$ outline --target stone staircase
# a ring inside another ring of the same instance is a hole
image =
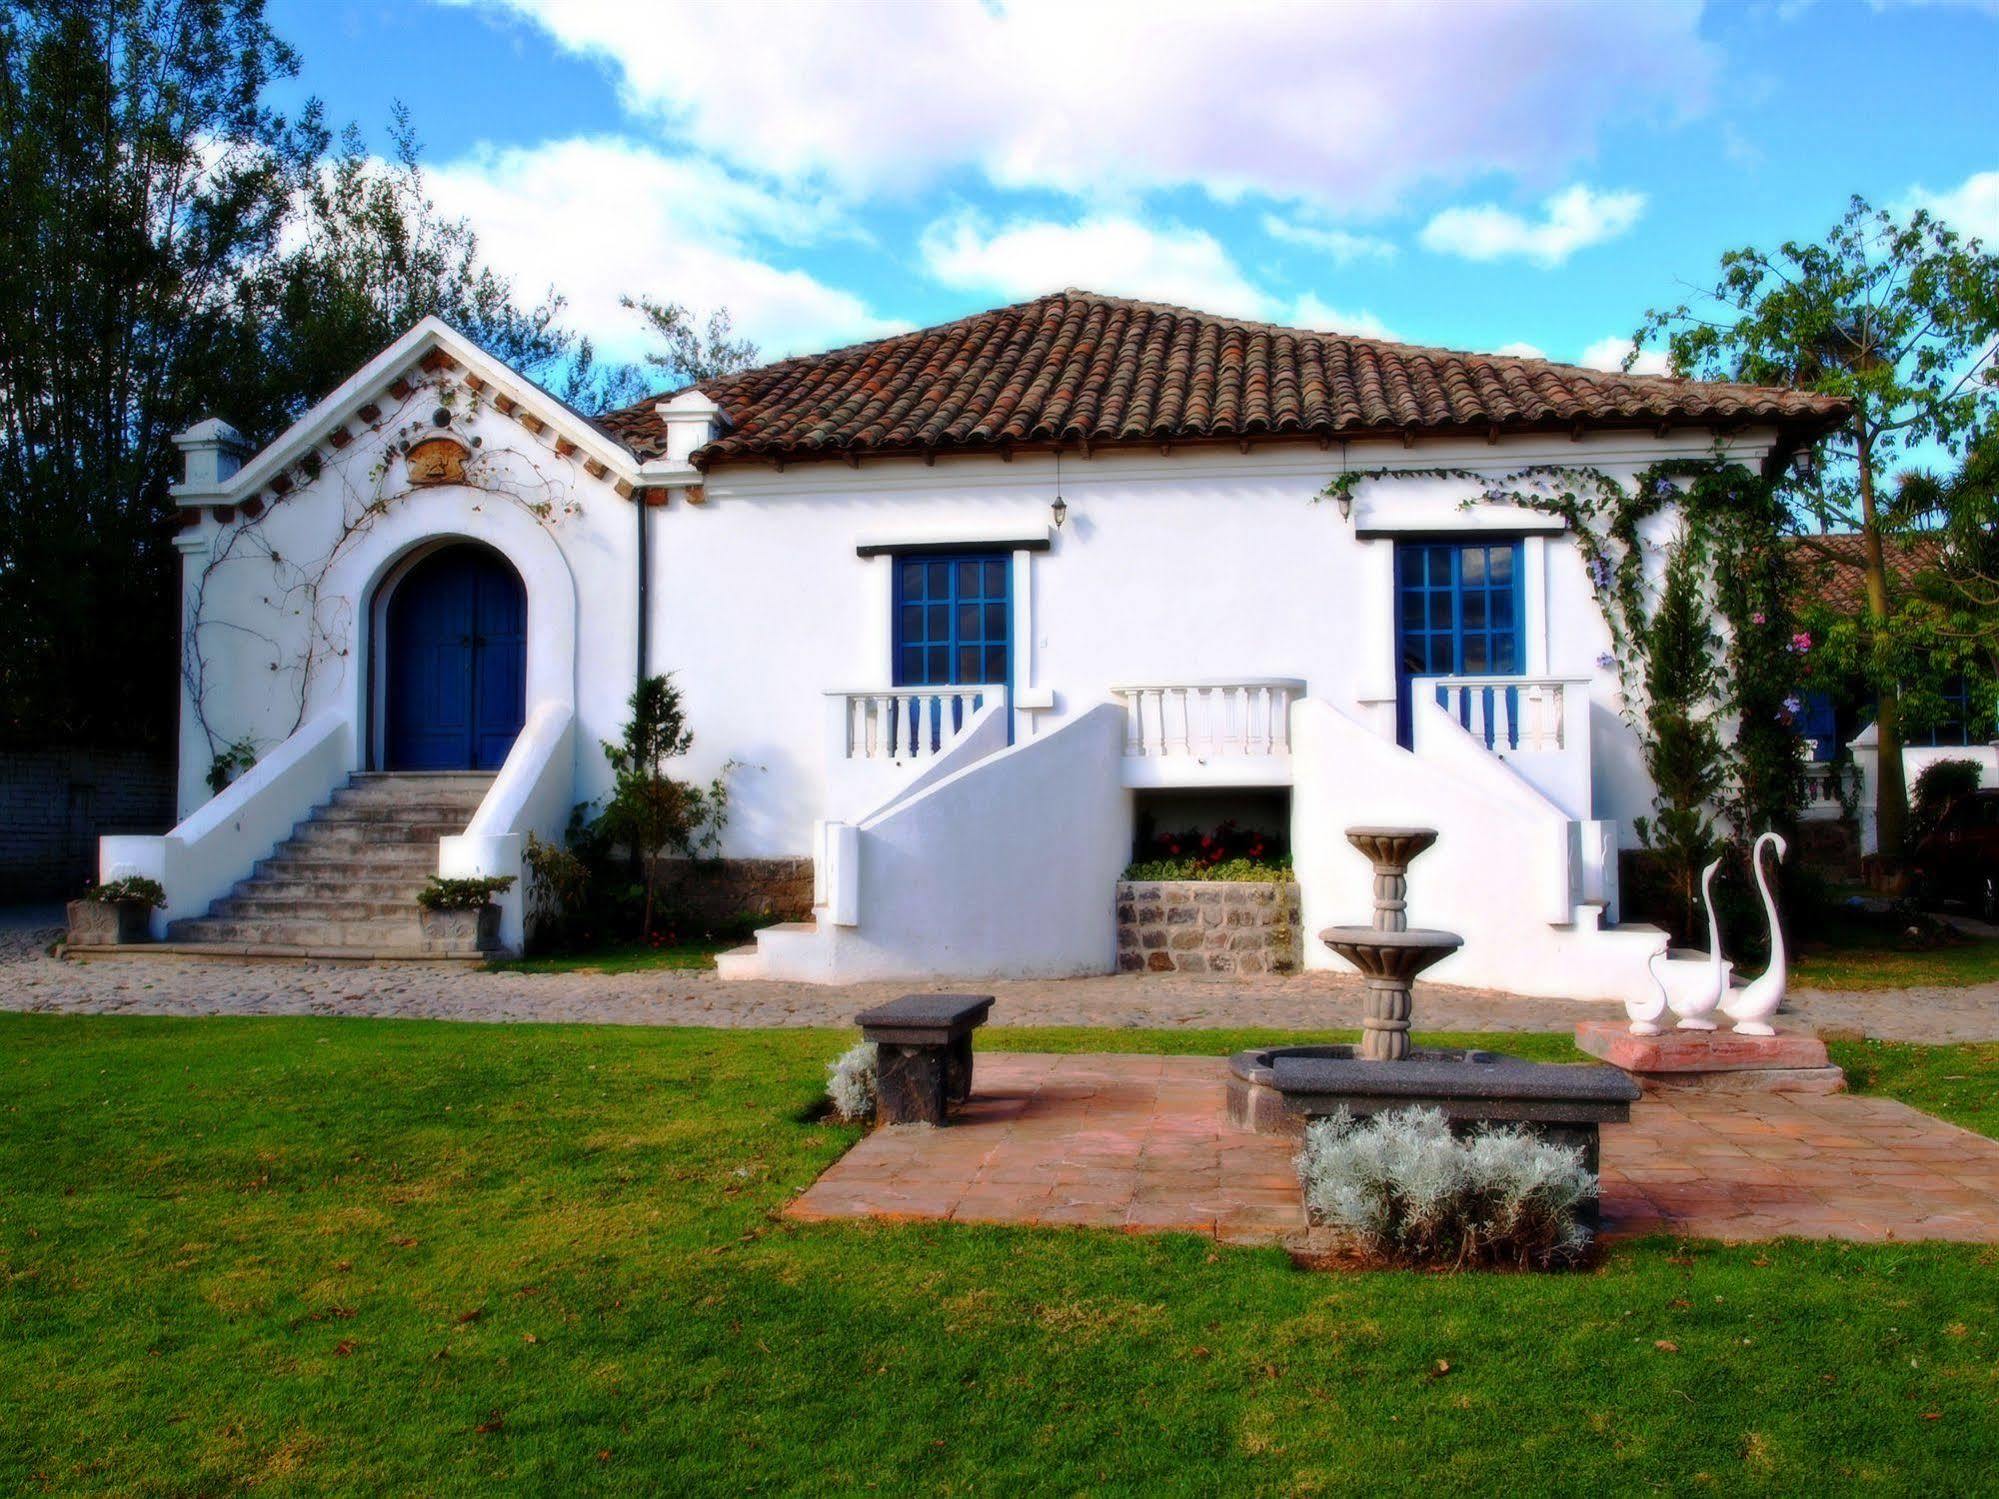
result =
[[[326,959],[479,959],[470,941],[425,939],[414,897],[437,868],[439,838],[463,832],[493,781],[492,773],[416,773],[357,773],[204,915],[169,922],[166,945],[181,952],[252,957],[306,957]]]

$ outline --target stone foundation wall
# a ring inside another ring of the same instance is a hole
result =
[[[1296,883],[1196,881],[1121,882],[1116,886],[1119,970],[1203,974],[1252,975],[1299,972],[1302,958],[1300,894]]]
[[[659,902],[665,909],[686,913],[700,921],[719,923],[743,916],[768,917],[783,921],[808,921],[812,915],[814,870],[811,858],[788,858],[697,860],[667,858],[659,860]]]

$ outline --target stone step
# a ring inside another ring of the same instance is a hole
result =
[[[420,885],[436,870],[437,854],[434,847],[409,849],[393,846],[371,850],[325,846],[303,849],[287,844],[256,864],[250,878],[260,880],[269,877],[341,881],[397,880],[413,879]]]
[[[332,920],[202,917],[169,923],[168,941],[290,947],[312,950],[475,952],[471,938],[428,941],[414,915],[398,920],[378,919]]]
[[[66,959],[80,962],[161,961],[261,963],[424,964],[452,967],[482,966],[490,960],[490,955],[473,951],[453,952],[387,947],[364,948],[346,947],[318,948],[269,944],[185,942],[166,942],[97,947],[75,946],[65,949]]]
[[[317,810],[309,820],[314,823],[381,825],[436,823],[454,823],[462,830],[476,812],[479,803],[475,800],[460,805],[439,801],[427,800],[419,804],[390,804],[370,802],[344,802],[336,801]]]
[[[327,901],[390,902],[413,903],[417,894],[427,882],[428,875],[414,872],[407,878],[384,878],[379,871],[370,876],[350,879],[326,879],[311,875],[269,874],[239,882],[223,900],[252,899]]]
[[[352,821],[328,821],[315,818],[296,825],[290,842],[311,845],[357,845],[371,847],[434,845],[441,838],[463,833],[465,824],[459,820],[376,822]]]
[[[169,942],[177,948],[220,955],[339,956],[361,961],[373,958],[479,957],[470,939],[425,938],[415,897],[436,870],[439,839],[463,832],[495,780],[491,772],[379,772],[354,775],[206,914],[169,922]]]
[[[319,897],[262,892],[225,897],[214,904],[208,914],[211,919],[280,919],[347,921],[365,920],[412,920],[419,909],[412,892],[402,898],[364,899],[327,894]]]

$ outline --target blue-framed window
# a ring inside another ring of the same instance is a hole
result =
[[[1397,545],[1398,740],[1406,747],[1411,742],[1409,684],[1415,677],[1465,675],[1515,675],[1524,669],[1521,542],[1517,539],[1474,541],[1406,541]]]
[[[1944,683],[1939,693],[1943,706],[1942,714],[1922,729],[1908,733],[1904,742],[1911,747],[1961,747],[1988,742],[1992,728],[1974,716],[1970,681],[1958,675]]]
[[[1004,553],[904,555],[895,559],[894,683],[898,686],[1007,684],[1011,675],[1010,558]]]

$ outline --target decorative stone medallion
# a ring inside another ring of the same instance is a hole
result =
[[[464,467],[469,454],[468,448],[454,436],[433,435],[413,444],[406,455],[408,480],[414,487],[464,483]]]

